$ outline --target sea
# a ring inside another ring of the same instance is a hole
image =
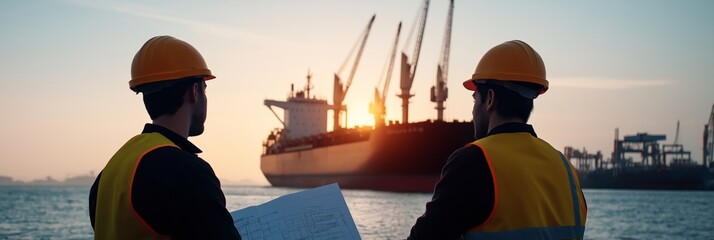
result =
[[[714,239],[714,191],[664,191],[584,189],[588,207],[585,239]],[[93,234],[88,215],[88,196],[89,186],[0,186],[0,239],[93,239]],[[431,198],[431,194],[415,193],[398,193],[363,190],[342,190],[342,192],[362,239],[403,239],[407,237],[415,219],[423,213],[426,204]],[[232,211],[267,202],[280,196],[302,190],[291,188],[280,188],[264,186],[228,186],[223,188],[227,201],[227,210]]]

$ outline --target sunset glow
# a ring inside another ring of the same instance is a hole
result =
[[[369,112],[369,106],[392,46],[396,27],[402,22],[404,36],[397,49],[412,55],[414,45],[404,45],[419,7],[419,1],[261,1],[175,2],[50,0],[46,1],[0,1],[0,69],[3,86],[0,90],[0,130],[3,134],[0,155],[0,175],[23,181],[50,177],[61,180],[70,176],[96,174],[125,141],[141,131],[143,124],[150,121],[142,103],[142,97],[129,90],[130,64],[135,53],[147,39],[159,35],[171,35],[188,42],[201,52],[216,79],[208,82],[208,115],[205,134],[189,139],[203,150],[201,157],[210,163],[220,179],[268,184],[258,167],[263,144],[271,130],[283,126],[263,103],[265,99],[286,100],[292,83],[296,89],[304,88],[306,72],[311,71],[314,88],[311,93],[332,103],[334,76],[372,15],[376,17],[352,85],[343,102],[348,106],[347,126],[374,126],[374,118]],[[673,140],[677,121],[681,122],[680,141],[698,163],[702,158],[702,132],[714,102],[714,44],[712,1],[577,1],[573,2],[509,1],[463,1],[455,0],[445,121],[470,121],[473,101],[470,92],[462,88],[461,82],[470,77],[480,57],[491,47],[509,40],[520,39],[534,47],[544,59],[551,86],[547,93],[537,98],[531,120],[538,134],[560,151],[567,145],[611,154],[615,127],[621,136],[643,132],[668,135],[668,142]],[[435,104],[430,101],[430,89],[435,83],[449,1],[431,1],[419,63],[411,92],[409,119],[414,122],[435,119]],[[386,120],[401,120],[399,70],[397,65],[386,98]],[[328,116],[328,130],[333,127]]]

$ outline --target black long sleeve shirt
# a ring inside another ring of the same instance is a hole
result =
[[[180,148],[164,147],[158,148],[144,155],[136,170],[133,182],[131,200],[136,211],[154,230],[160,234],[171,236],[172,239],[242,239],[233,224],[233,220],[225,206],[226,202],[225,197],[220,187],[220,183],[211,166],[196,155],[202,151],[185,138],[166,128],[156,125],[146,124],[143,133],[149,133],[156,132],[161,134]],[[89,203],[90,219],[94,229],[95,222],[97,193],[101,176],[101,172],[90,189]]]
[[[460,239],[468,230],[485,222],[490,214],[494,206],[494,185],[491,173],[485,156],[482,149],[473,145],[468,145],[457,150],[450,156],[442,170],[441,177],[435,188],[432,200],[426,204],[426,211],[416,222],[412,229],[408,239]],[[494,128],[489,132],[487,136],[503,133],[527,132],[536,137],[537,136],[532,126],[521,123],[507,123]]]

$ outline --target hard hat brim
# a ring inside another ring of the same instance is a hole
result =
[[[146,95],[158,92],[162,90],[173,86],[181,82],[189,80],[197,81],[201,80],[206,81],[216,78],[212,74],[207,76],[197,76],[184,78],[165,81],[157,81],[132,87],[132,90],[138,93],[140,92]]]
[[[467,89],[472,91],[476,91],[477,87],[477,83],[488,83],[501,86],[526,98],[533,99],[537,98],[541,94],[545,92],[545,88],[540,90],[530,89],[524,86],[515,83],[523,81],[516,81],[486,80],[480,80],[470,79],[463,82],[463,86]]]
[[[145,76],[133,79],[129,81],[130,89],[135,90],[136,87],[141,85],[163,81],[169,81],[179,79],[186,77],[195,76],[203,76],[204,81],[210,80],[216,78],[215,76],[211,74],[210,70],[206,69],[198,69],[194,70],[190,70],[175,72],[164,73],[160,73],[152,75]]]
[[[463,85],[467,90],[474,91],[476,90],[476,85],[473,79],[469,79],[465,81],[464,80]]]

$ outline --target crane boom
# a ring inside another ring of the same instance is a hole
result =
[[[410,75],[412,82],[417,68],[420,52],[421,47],[423,39],[428,10],[429,4],[429,0],[426,0],[422,12],[416,43],[413,55],[413,60],[412,67]]]
[[[347,95],[346,94],[349,88],[350,87],[354,77],[358,66],[368,38],[371,28],[376,16],[376,15],[377,14],[373,15],[366,29],[363,37],[352,68],[346,85],[343,94]],[[344,100],[344,95],[343,98]]]
[[[442,70],[442,74],[444,82],[448,81],[447,80],[449,64],[450,46],[451,38],[452,24],[454,4],[454,0],[451,0],[445,29],[445,33],[443,41],[442,53],[442,57],[440,63]]]
[[[395,39],[392,50],[390,56],[390,60],[385,82],[383,88],[382,95],[382,99],[386,99],[386,93],[388,92],[388,88],[390,83],[392,72],[394,64],[394,61],[396,54],[402,23],[400,22],[398,26],[398,27]]]
[[[450,49],[452,22],[453,17],[454,1],[451,0],[445,28],[445,32],[442,45],[441,59],[437,67],[437,72],[436,85],[431,88],[431,101],[437,103],[436,109],[437,111],[437,121],[443,121],[444,103],[448,96],[447,82],[448,78],[449,57]]]
[[[375,90],[374,101],[370,105],[370,113],[374,115],[375,126],[383,126],[386,113],[386,106],[385,104],[386,94],[388,91],[395,59],[397,49],[402,25],[400,21],[397,31],[396,35],[390,55],[388,60],[385,78],[384,79],[384,83],[381,94],[378,88],[379,82]],[[384,75],[384,68],[382,73]],[[381,83],[381,77],[380,80]]]
[[[425,0],[422,10],[420,11],[419,32],[418,30],[414,51],[412,55],[413,58],[411,62],[404,52],[402,52],[401,59],[401,70],[400,83],[401,93],[397,96],[402,99],[402,123],[408,123],[408,117],[409,99],[414,96],[409,92],[412,86],[418,63],[420,51],[423,39],[429,4],[429,0]]]
[[[376,13],[370,20],[364,32],[360,38],[360,46],[356,56],[346,85],[343,85],[342,81],[338,73],[334,74],[333,102],[333,112],[334,110],[333,118],[333,122],[334,126],[333,130],[337,130],[341,128],[340,123],[340,118],[342,111],[344,111],[346,107],[343,104],[344,99],[348,90],[351,85],[361,58],[368,37],[373,23],[376,17]],[[348,57],[349,60],[353,52],[354,48],[353,49]]]
[[[673,144],[675,145],[679,144],[679,136],[680,128],[680,124],[679,119],[677,122],[675,138]]]

